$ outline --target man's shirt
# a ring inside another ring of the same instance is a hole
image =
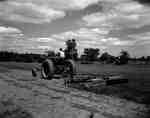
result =
[[[63,51],[59,51],[60,57],[64,58],[65,56],[64,52]]]

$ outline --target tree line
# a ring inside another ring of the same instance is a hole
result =
[[[96,48],[85,48],[83,53],[80,58],[81,62],[84,63],[90,63],[94,61],[98,61],[104,63],[113,63],[119,65],[124,64],[128,64],[129,61],[134,62],[142,62],[146,64],[150,63],[150,56],[142,56],[137,58],[135,57],[131,57],[130,53],[129,52],[125,50],[121,50],[119,54],[117,55],[119,56],[114,56],[108,53],[109,52],[102,52],[104,53],[100,54],[100,49]]]
[[[100,50],[97,48],[85,48],[83,54],[79,57],[76,58],[76,60],[78,60],[82,62],[83,63],[91,63],[95,61],[98,61],[104,63],[108,63],[123,64],[127,64],[129,60],[130,61],[134,61],[134,62],[138,61],[148,63],[150,62],[150,56],[145,56],[147,57],[142,56],[138,58],[131,58],[129,53],[128,52],[123,50],[121,51],[119,56],[116,57],[112,55],[107,52],[105,52],[100,55]],[[48,57],[55,57],[57,55],[54,51],[48,50],[50,51],[46,51],[45,54],[41,54],[25,53],[21,53],[5,51],[0,51],[0,61],[8,61],[25,62],[41,62],[47,58]]]
[[[42,62],[44,60],[45,56],[45,55],[40,54],[26,53],[20,53],[14,52],[10,51],[12,52],[8,51],[0,51],[0,61],[9,61],[24,62]]]
[[[114,56],[108,53],[109,52],[103,52],[102,55],[99,48],[84,48],[83,54],[82,54],[79,56],[77,48],[76,40],[75,39],[71,39],[66,41],[66,48],[64,49],[65,57],[68,59],[80,60],[83,64],[91,63],[95,61],[98,61],[104,63],[114,63],[119,65],[120,64],[127,64],[130,60],[136,62],[136,61],[140,61],[145,63],[149,63],[150,61],[150,56],[144,57],[144,56],[137,58],[131,58],[131,57],[128,51],[124,50],[121,50],[119,55],[118,56]],[[59,55],[54,51],[50,50],[47,51],[45,51],[45,54],[41,54],[25,53],[21,53],[5,51],[0,51],[0,61],[8,61],[25,62],[41,62],[47,58],[48,57],[55,57]]]

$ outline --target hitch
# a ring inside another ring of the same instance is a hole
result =
[[[112,85],[119,84],[128,83],[128,79],[113,79],[111,80],[106,80],[106,85]]]
[[[105,76],[107,75],[103,76],[96,76],[98,75],[94,76],[94,75],[91,76],[87,74],[88,75],[77,75],[73,78],[70,80],[68,78],[69,82],[67,83],[72,84],[70,83],[78,84],[76,83],[83,84],[81,83],[88,84],[92,84],[93,86],[95,85],[99,85],[97,84],[102,85],[100,84],[108,86],[111,85],[121,84],[128,83],[128,79],[126,79],[119,75],[117,77],[116,75],[110,76]]]

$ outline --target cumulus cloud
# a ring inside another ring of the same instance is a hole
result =
[[[80,55],[84,49],[85,48],[93,47],[94,48],[100,48],[102,50],[106,49],[108,47],[102,44],[104,43],[100,40],[103,39],[108,33],[108,31],[103,30],[105,29],[93,28],[79,28],[81,29],[70,31],[65,32],[58,34],[52,35],[52,38],[54,38],[59,41],[65,42],[68,39],[75,38],[77,41],[77,47],[79,50]]]
[[[33,41],[38,42],[51,42],[55,40],[56,39],[54,39],[50,37],[35,37],[27,39]]]
[[[94,4],[98,2],[100,0],[79,0],[81,1],[73,0],[60,0],[62,1],[58,0],[14,0],[17,2],[23,3],[27,3],[31,2],[35,4],[47,6],[54,9],[61,10],[76,10],[83,9],[92,4]]]
[[[12,45],[16,43],[16,40],[21,39],[19,38],[23,37],[23,34],[21,30],[17,28],[11,27],[0,26],[0,48],[1,50],[5,50],[6,48],[6,50],[10,48],[11,46]]]
[[[55,46],[54,47],[53,42],[54,44],[57,42],[54,42],[51,38],[45,37],[31,37],[33,38],[25,37],[19,37],[25,40],[18,40],[18,37],[11,37],[11,34],[9,38],[7,37],[1,37],[0,35],[0,50],[9,50],[13,51],[22,52],[24,53],[25,52],[42,53],[46,50],[53,49],[55,49]]]
[[[16,43],[17,41],[22,42],[19,40],[17,40],[23,37],[24,36],[21,30],[17,28],[13,27],[0,26],[0,50],[8,50],[14,48],[16,48]]]
[[[102,12],[99,12],[87,15],[83,17],[82,21],[88,25],[86,26],[108,26],[121,28],[132,27],[140,27],[150,23],[149,19],[148,21],[150,14],[150,8],[139,3],[134,1],[126,1],[128,2],[122,1],[115,1],[118,3],[113,4],[112,2],[108,2],[108,0],[106,4],[102,4],[104,9]]]
[[[31,23],[35,23],[35,24],[51,22],[53,20],[57,19],[62,18],[66,15],[65,11],[68,10],[80,10],[85,8],[92,4],[94,4],[98,2],[100,0],[79,0],[81,1],[73,0],[62,0],[64,1],[56,0],[18,0],[10,1],[12,0],[7,0],[6,2],[4,1],[0,3],[0,18],[6,20],[14,21],[18,22]]]
[[[102,38],[100,42],[105,46],[109,47],[110,50],[114,49],[118,47],[121,49],[125,48],[130,50],[133,49],[137,48],[142,45],[145,46],[149,44],[150,44],[149,37],[150,36],[149,33],[145,33],[144,30],[142,30],[143,34],[140,34],[141,30],[141,28],[149,25],[150,21],[149,22],[150,14],[150,7],[144,4],[139,4],[142,2],[137,2],[138,0],[132,1],[134,0],[108,0],[104,1],[102,0],[101,3],[100,3],[103,9],[102,11],[97,12],[85,15],[82,19],[82,25],[90,28],[93,27],[105,28],[105,30],[109,32],[104,38]],[[143,51],[144,54],[144,52],[146,48]]]
[[[150,1],[148,0],[134,0],[137,1],[140,3],[145,4],[150,4]]]
[[[39,52],[37,51],[41,52],[45,52],[45,50],[50,50],[59,51],[57,50],[61,47],[64,48],[65,44],[65,42],[62,42],[52,37],[31,37],[33,38],[28,37],[27,40],[28,43],[29,41],[31,45],[32,43],[34,47],[32,48],[32,52],[34,49],[34,52]],[[25,49],[28,50],[31,48],[27,46],[29,45],[26,45],[27,48]]]
[[[6,2],[0,3],[0,15],[1,19],[15,21],[19,22],[32,23],[39,23],[52,22],[50,21],[54,20],[58,18],[61,18],[65,16],[65,13],[63,11],[55,10],[46,6],[34,4],[32,2],[28,3],[22,3],[11,1]]]
[[[40,49],[44,50],[48,50],[53,49],[49,46],[37,46],[38,49],[40,50]]]
[[[131,40],[122,40],[116,37],[110,37],[106,38],[100,40],[104,43],[103,44],[111,46],[133,46],[135,43],[135,41]]]
[[[127,36],[133,38],[134,38],[138,40],[150,40],[150,32],[143,32],[145,33],[133,34]]]
[[[23,32],[19,29],[12,27],[10,27],[0,26],[0,33],[20,33]]]
[[[3,2],[8,0],[0,0],[0,2]]]
[[[101,36],[101,38],[105,35],[109,33],[107,30],[98,28],[90,28],[92,29],[84,28],[80,28],[80,29],[72,31],[68,31],[60,34],[52,35],[52,37],[57,38],[64,39],[75,38],[79,39],[77,38],[84,39],[99,39]]]
[[[128,48],[143,45],[149,44],[149,39],[150,35],[147,33],[139,34],[140,28],[146,26],[144,25],[149,25],[150,21],[150,8],[147,4],[147,1],[143,3],[139,0],[79,0],[81,1],[73,0],[16,0],[10,1],[12,0],[7,0],[0,3],[0,18],[3,21],[7,20],[7,22],[12,23],[8,21],[21,22],[16,25],[23,23],[32,23],[36,24],[49,23],[52,21],[65,17],[61,22],[61,20],[58,20],[59,23],[56,25],[55,23],[51,25],[57,27],[53,32],[57,31],[58,26],[57,25],[66,26],[61,24],[65,20],[70,22],[67,23],[70,23],[67,28],[65,27],[68,31],[64,31],[61,33],[49,34],[46,30],[51,28],[47,28],[43,32],[38,29],[34,31],[40,32],[36,38],[37,33],[29,34],[34,37],[23,37],[24,40],[18,40],[23,34],[19,29],[11,27],[6,27],[0,26],[0,41],[1,39],[0,47],[12,49],[31,51],[36,52],[40,52],[46,49],[52,49],[56,50],[60,47],[65,47],[64,42],[68,39],[73,38],[77,39],[78,43],[78,49],[82,50],[87,47],[91,47],[103,49],[120,49],[125,47]],[[81,22],[80,26],[74,26],[73,22],[80,18],[75,18],[75,20],[71,20],[74,18],[74,12],[75,16],[79,17],[83,15]],[[98,10],[94,10],[91,12],[88,11],[90,7],[94,7],[95,3],[102,9]],[[24,28],[26,34],[28,34],[26,27],[29,26],[19,25]],[[38,26],[40,25],[35,25],[31,24],[31,32],[35,29],[32,26]],[[72,15],[64,17],[67,13],[72,13]],[[134,29],[138,29],[133,33],[132,35]],[[44,24],[40,26],[44,27]],[[88,12],[89,14],[84,15]],[[77,28],[79,29],[72,29]],[[42,36],[39,35],[42,34]]]
[[[134,39],[134,40],[136,43],[136,45],[145,45],[146,43],[146,45],[150,44],[150,32],[143,32],[145,33],[134,34],[128,35],[128,37]]]
[[[134,46],[135,43],[137,43],[133,40],[123,40],[119,37],[111,37],[109,36],[109,32],[106,30],[105,30],[98,28],[82,28],[77,30],[71,31],[70,31],[58,34],[52,35],[52,37],[58,40],[60,40],[64,41],[71,38],[75,38],[77,40],[78,44],[78,49],[83,50],[85,48],[93,47],[94,48],[100,48],[103,52],[103,50],[107,50],[109,48],[113,46],[118,46],[123,47],[130,46]]]

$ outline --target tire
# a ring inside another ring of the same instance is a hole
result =
[[[72,60],[68,60],[67,62],[67,66],[69,74],[72,76],[76,74],[76,65],[74,61]]]
[[[46,59],[48,60],[46,60],[42,63],[41,72],[41,76],[44,80],[45,79],[51,80],[53,78],[54,72],[54,65],[52,61],[53,60]]]

